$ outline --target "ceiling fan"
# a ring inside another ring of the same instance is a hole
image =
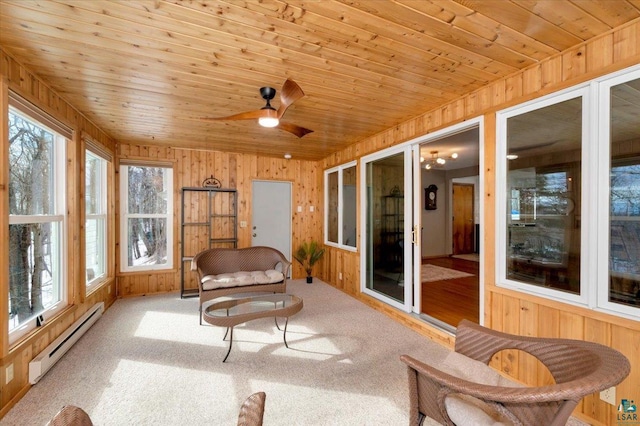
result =
[[[264,127],[277,127],[291,133],[300,138],[313,131],[303,127],[281,121],[281,119],[289,106],[305,95],[300,86],[291,79],[287,79],[283,84],[280,95],[280,104],[277,110],[271,106],[270,101],[275,97],[276,89],[269,87],[264,87],[260,88],[261,97],[266,101],[266,105],[259,110],[245,112],[223,117],[203,117],[202,120],[212,121],[235,120],[243,120],[258,119],[259,124]]]

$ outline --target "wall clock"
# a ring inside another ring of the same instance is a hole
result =
[[[437,209],[437,190],[438,190],[437,186],[432,184],[425,188],[425,210],[433,210]]]

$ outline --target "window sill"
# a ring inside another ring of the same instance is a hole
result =
[[[40,339],[43,333],[48,333],[53,328],[57,327],[62,320],[71,315],[77,310],[78,305],[69,305],[65,308],[64,308],[54,316],[46,321],[44,325],[35,328],[14,342],[9,345],[8,356],[12,355],[14,353],[24,350],[25,348],[34,344],[36,340]],[[51,339],[52,342],[55,339]]]
[[[116,276],[118,277],[137,276],[143,275],[166,274],[174,274],[180,272],[175,268],[171,268],[169,269],[153,269],[137,271],[123,271],[119,272]]]

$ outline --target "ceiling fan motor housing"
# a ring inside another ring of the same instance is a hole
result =
[[[269,87],[263,87],[261,88],[260,89],[260,93],[262,98],[268,101],[274,98],[276,93],[276,89]]]

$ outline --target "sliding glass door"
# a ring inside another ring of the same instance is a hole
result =
[[[362,196],[361,202],[364,228],[362,246],[362,275],[361,283],[363,292],[407,312],[411,312],[413,303],[412,290],[413,241],[412,232],[412,156],[410,147],[391,149],[362,158],[361,181],[365,187],[361,192]]]

